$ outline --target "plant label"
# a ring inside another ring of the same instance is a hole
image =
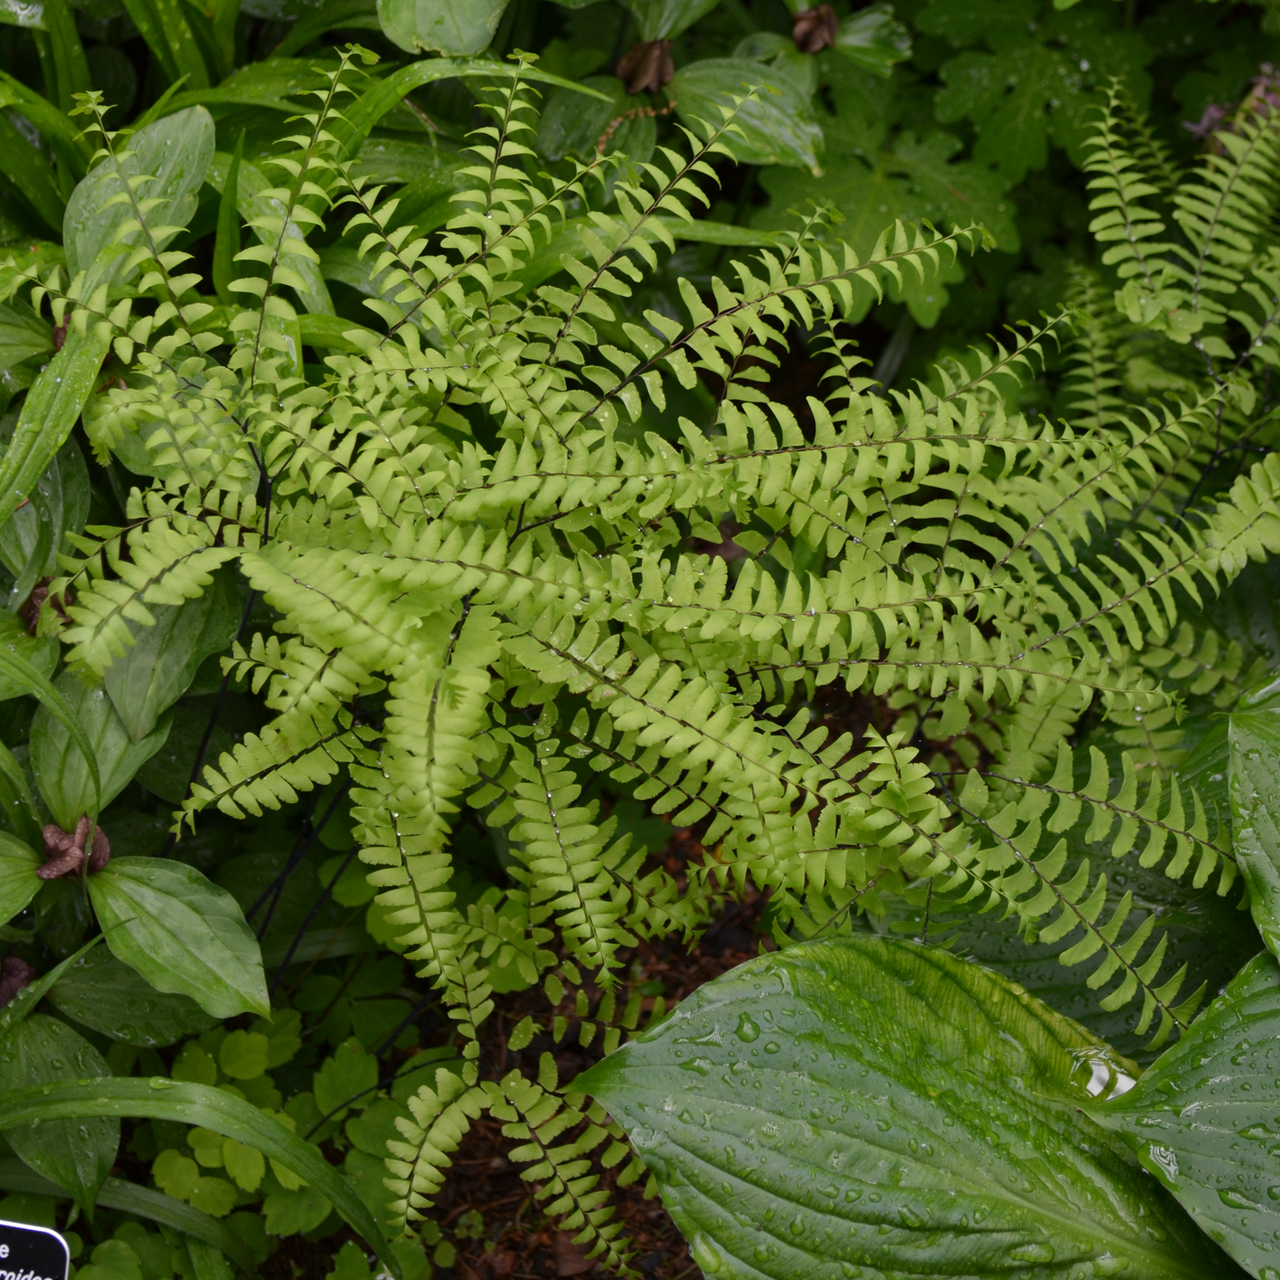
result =
[[[48,1228],[0,1220],[0,1280],[67,1280],[70,1260],[68,1247],[62,1236]]]

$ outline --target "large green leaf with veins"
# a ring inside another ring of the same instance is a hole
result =
[[[987,1275],[1176,1277],[1231,1273],[1230,1265],[1162,1191],[1077,1110],[1082,1104],[1132,1086],[1135,1069],[1087,1032],[990,970],[913,942],[860,937],[803,944],[750,961],[700,989],[661,1024],[579,1077],[574,1086],[597,1097],[627,1129],[704,1272],[717,1277],[822,1280],[864,1275],[930,1277]]]
[[[1097,1122],[1123,1135],[1136,1151],[1139,1161],[1175,1195],[1208,1234],[1259,1280],[1280,1278],[1280,964],[1265,952],[1248,964],[1183,1036],[1124,1098],[1089,1108]]]
[[[1272,684],[1244,699],[1230,717],[1228,734],[1229,756],[1229,795],[1232,818],[1234,851],[1248,888],[1252,913],[1262,938],[1273,953],[1280,952],[1280,710]]]

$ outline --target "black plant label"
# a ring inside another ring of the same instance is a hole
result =
[[[70,1260],[68,1247],[64,1239],[56,1232],[46,1228],[0,1220],[0,1280],[67,1280]]]

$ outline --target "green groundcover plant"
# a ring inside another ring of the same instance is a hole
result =
[[[68,12],[24,13],[68,112],[10,77],[11,106],[47,140],[24,163],[0,277],[3,390],[0,830],[0,1216],[41,1218],[74,1232],[83,1278],[253,1273],[281,1237],[334,1238],[334,1274],[423,1276],[454,1261],[451,1233],[431,1212],[459,1145],[482,1114],[497,1120],[542,1212],[615,1274],[633,1267],[609,1188],[649,1177],[708,1275],[1280,1275],[1280,1178],[1274,1022],[1280,1015],[1280,738],[1275,556],[1280,536],[1271,375],[1280,353],[1280,116],[1269,79],[1172,146],[1141,109],[1141,75],[1108,81],[1067,146],[1085,171],[1093,252],[1063,271],[1060,306],[887,392],[856,343],[866,315],[928,297],[1000,243],[977,219],[884,220],[866,242],[821,204],[773,221],[772,204],[724,205],[723,184],[799,136],[785,91],[737,66],[666,114],[616,115],[622,93],[551,57],[485,55],[502,14],[453,48],[477,6],[375,14],[392,42],[448,51],[389,72],[359,45],[215,88],[209,73],[238,18],[182,8],[129,11],[171,83],[123,131],[76,66],[88,62]],[[731,902],[761,894],[775,950],[646,1019],[630,956],[641,939],[693,939]],[[477,112],[466,148],[395,149],[383,126],[433,83]],[[891,70],[907,46],[891,15],[873,9],[840,22],[825,55]],[[502,1039],[537,1065],[507,1069],[484,1046],[502,998],[538,987],[545,999]],[[974,76],[1019,40],[943,27]],[[553,153],[547,139],[601,105],[605,143]],[[561,1080],[554,1051],[570,1038],[606,1056],[583,1076]],[[678,870],[654,857],[673,825],[696,832],[698,851]],[[980,120],[971,165],[1015,165]],[[637,12],[641,46],[669,39],[675,17]],[[661,80],[669,50],[646,47],[623,70]],[[781,394],[798,352],[816,371],[804,395]],[[359,12],[289,29],[298,49]],[[650,142],[608,145],[649,122]]]

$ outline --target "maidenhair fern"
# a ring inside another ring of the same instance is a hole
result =
[[[1280,457],[1252,458],[1269,409],[1264,375],[1280,354],[1280,252],[1267,237],[1280,157],[1280,119],[1252,114],[1181,177],[1116,93],[1092,144],[1096,233],[1120,291],[1082,271],[1067,311],[939,368],[930,384],[884,394],[841,327],[857,290],[920,281],[985,243],[981,230],[887,229],[869,258],[834,248],[821,210],[701,291],[682,281],[683,314],[643,310],[638,286],[708,202],[735,111],[640,166],[601,157],[560,183],[532,164],[533,96],[518,73],[488,94],[491,123],[477,131],[455,217],[438,237],[396,223],[397,200],[353,173],[344,111],[349,54],[277,158],[255,244],[236,253],[222,306],[198,298],[148,175],[122,170],[126,143],[99,124],[103,196],[129,206],[114,232],[127,290],[20,261],[7,284],[113,351],[122,376],[85,410],[92,442],[155,479],[129,494],[127,526],[89,529],[53,590],[68,616],[42,615],[85,670],[105,673],[163,606],[199,598],[221,566],[234,565],[274,618],[269,631],[242,626],[225,671],[263,697],[271,721],[202,768],[175,823],[184,832],[211,806],[235,817],[259,814],[340,777],[350,780],[360,855],[397,945],[444,993],[464,1062],[419,1092],[389,1164],[401,1222],[426,1215],[460,1139],[483,1111],[502,1122],[549,1212],[616,1269],[626,1250],[593,1170],[625,1159],[618,1129],[554,1077],[497,1076],[480,1051],[496,963],[544,982],[557,1037],[574,1021],[611,1048],[638,1023],[619,957],[640,938],[696,935],[725,897],[764,891],[780,934],[849,928],[922,880],[938,900],[1013,919],[1027,939],[1057,943],[1108,1012],[1137,1001],[1139,1030],[1166,1040],[1199,1006],[1155,916],[1110,891],[1112,858],[1228,893],[1237,873],[1224,816],[1175,773],[1184,699],[1232,697],[1255,676],[1238,645],[1185,619],[1252,560],[1280,550]],[[297,311],[314,294],[312,234],[338,213],[374,290],[367,327]],[[589,783],[600,774],[676,825],[698,827],[704,852],[680,881],[619,833]],[[450,835],[464,806],[502,834],[511,885],[461,910]],[[772,371],[797,330],[826,355],[824,395],[808,397],[806,420],[771,396]],[[814,708],[828,685],[890,708],[891,730],[829,731]],[[1021,412],[1016,391],[1059,343],[1066,354],[1059,418]],[[675,393],[710,387],[713,408],[691,418]],[[705,554],[728,520],[743,559]],[[1123,749],[1106,754],[1083,735],[1104,721]],[[557,260],[560,274],[530,286],[533,256]],[[1134,362],[1169,394],[1133,395]],[[679,426],[658,429],[670,398]]]

